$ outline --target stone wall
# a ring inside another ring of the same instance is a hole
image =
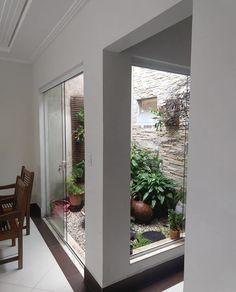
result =
[[[162,106],[167,99],[174,98],[182,93],[186,92],[189,80],[189,78],[184,75],[176,74],[138,67],[133,67],[132,74],[132,118],[131,133],[132,141],[147,149],[158,151],[160,157],[163,161],[163,170],[167,175],[175,180],[182,185],[184,182],[184,173],[186,173],[186,156],[188,128],[187,130],[188,122],[185,117],[181,117],[179,127],[176,129],[168,129],[163,125],[161,130],[156,131],[154,124],[155,120],[154,119],[152,125],[139,122],[139,117],[142,110],[140,106],[140,100],[146,99],[152,97],[156,97],[156,107],[158,108]],[[187,109],[189,110],[189,105],[187,105]]]

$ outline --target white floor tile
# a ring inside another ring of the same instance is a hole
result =
[[[25,287],[17,285],[2,283],[0,281],[0,291],[5,292],[31,292],[31,288],[27,287]]]
[[[8,285],[12,284],[14,288],[17,284],[22,289],[27,289],[25,290],[15,290],[18,291],[37,291],[73,291],[64,275],[43,239],[35,226],[31,221],[31,234],[28,236],[24,236],[24,241],[23,270],[17,270],[18,265],[17,261],[0,266],[0,291],[16,291],[1,288],[1,285]],[[0,258],[16,254],[17,247],[11,247],[11,241],[0,241]],[[56,289],[58,287],[51,284],[57,282],[57,278],[59,282],[61,290]]]
[[[163,291],[164,292],[183,292],[184,282],[182,282],[168,289]]]
[[[50,270],[40,281],[35,287],[36,288],[43,289],[47,289],[51,291],[60,292],[73,292],[72,288],[71,287],[68,282],[65,282],[65,277],[64,275],[58,266],[59,265],[54,265]]]

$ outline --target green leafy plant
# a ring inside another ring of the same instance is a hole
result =
[[[175,200],[177,184],[173,180],[169,178],[161,171],[160,167],[161,161],[156,153],[146,150],[134,145],[131,150],[131,175],[130,188],[132,196],[135,199],[143,200],[153,208],[164,206],[168,208],[173,208],[176,200]]]
[[[176,191],[175,189],[176,185],[173,180],[168,178],[160,171],[154,172],[146,173],[142,172],[138,174],[136,178],[132,179],[131,184],[131,189],[134,197],[142,200],[148,204],[153,208],[159,206],[159,207],[164,205],[168,207],[173,207],[175,201],[175,197]]]
[[[155,120],[155,125],[154,125],[156,129],[157,132],[158,130],[162,131],[162,128],[164,124],[164,113],[162,109],[160,108],[158,109],[153,109],[152,108],[151,113],[155,114],[154,115],[153,119]]]
[[[85,166],[85,161],[83,160],[73,166],[72,175],[75,181],[78,181],[78,179],[82,178],[84,174]]]
[[[83,142],[84,140],[85,129],[84,128],[84,109],[80,109],[76,114],[76,117],[79,123],[79,126],[77,128],[74,132],[74,136],[77,142]]]
[[[164,124],[167,128],[171,128],[173,127],[175,128],[179,126],[179,119],[181,114],[180,103],[179,98],[177,97],[175,98],[171,98],[166,100],[162,106],[161,106],[157,109],[151,111],[154,115],[153,119],[155,119],[156,120],[155,127],[158,132],[158,130],[162,131],[162,127]]]
[[[136,237],[133,243],[133,248],[135,249],[149,244],[153,242],[152,241],[143,237],[144,236],[140,233],[136,233]]]
[[[76,117],[80,123],[84,123],[84,109],[82,108],[76,113]]]
[[[178,200],[179,201],[183,203],[185,202],[186,195],[186,191],[185,191],[181,188],[176,194],[175,199],[177,204]]]
[[[77,184],[74,177],[72,176],[68,178],[67,183],[67,193],[70,195],[77,195],[79,196],[84,194],[84,187],[81,185]]]
[[[131,167],[131,178],[135,178],[140,172],[155,172],[159,170],[162,162],[159,158],[157,153],[142,148],[135,144],[133,144],[131,148],[131,155],[130,159]]]
[[[182,213],[178,213],[174,210],[173,209],[169,209],[168,212],[168,218],[170,229],[175,230],[180,230],[182,226],[184,219],[184,215]]]

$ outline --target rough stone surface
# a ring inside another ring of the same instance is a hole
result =
[[[140,100],[152,97],[156,97],[156,108],[161,107],[167,99],[173,98],[182,93],[186,92],[189,79],[189,77],[183,75],[159,71],[145,68],[133,67],[132,74],[132,123],[131,127],[132,131],[131,135],[132,141],[144,148],[156,151],[158,151],[160,157],[163,161],[163,170],[167,176],[171,177],[181,185],[184,183],[184,175],[186,174],[187,156],[188,120],[185,118],[180,118],[179,127],[174,130],[168,129],[163,125],[161,130],[156,131],[154,124],[150,125],[141,124],[139,120],[139,116],[142,110],[140,106]],[[189,109],[189,104],[187,108]]]

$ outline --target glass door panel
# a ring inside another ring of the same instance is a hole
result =
[[[61,84],[45,92],[45,122],[46,144],[46,171],[47,193],[47,215],[50,221],[62,237],[64,237],[65,231],[65,211],[64,213],[65,205],[65,184],[66,172],[65,149],[65,136],[64,101],[64,84]]]

